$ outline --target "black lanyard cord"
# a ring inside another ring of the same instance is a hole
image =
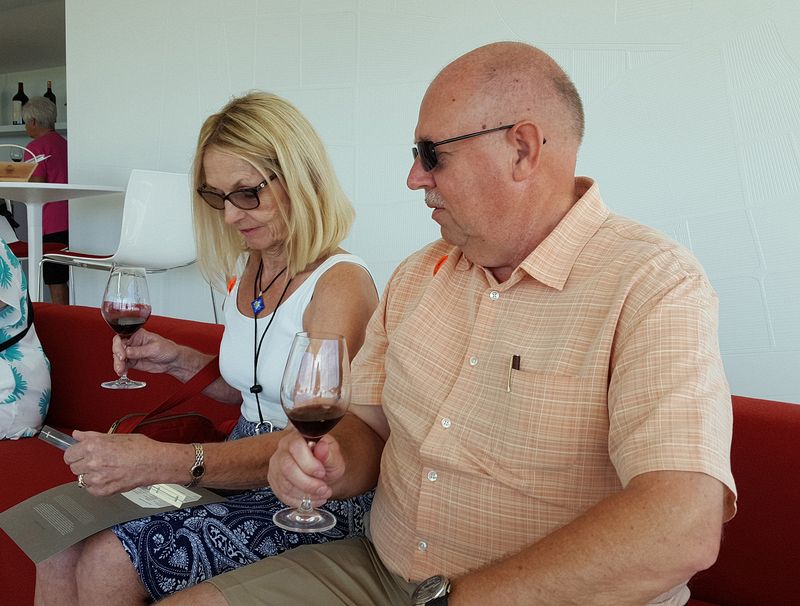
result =
[[[265,337],[274,320],[280,306],[292,281],[292,277],[288,280],[283,290],[264,331],[259,341],[258,334],[257,321],[260,311],[264,308],[263,303],[256,305],[257,300],[270,289],[270,288],[282,274],[286,271],[286,267],[279,272],[266,287],[256,294],[256,290],[260,284],[260,280],[263,270],[263,260],[261,260],[256,275],[254,282],[254,299],[251,305],[254,312],[254,337],[253,384],[249,391],[255,395],[259,417],[259,425],[263,425],[264,421],[260,403],[259,393],[263,391],[263,387],[259,383],[257,377],[257,369],[261,348]]]

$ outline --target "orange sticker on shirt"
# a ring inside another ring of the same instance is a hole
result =
[[[437,262],[434,267],[433,271],[433,275],[435,276],[444,263],[448,260],[448,255],[443,255]]]

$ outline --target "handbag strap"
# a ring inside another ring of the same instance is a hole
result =
[[[20,332],[0,344],[0,351],[4,351],[18,342],[27,334],[34,321],[34,309],[29,294],[28,294],[27,298],[28,314],[26,327]]]
[[[176,391],[164,401],[140,419],[139,423],[151,419],[164,412],[171,409],[204,390],[209,385],[220,376],[219,363],[218,356],[214,356],[206,365]]]

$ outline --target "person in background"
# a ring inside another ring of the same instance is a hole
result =
[[[268,462],[288,421],[280,403],[279,392],[282,374],[294,335],[302,330],[344,334],[352,357],[361,346],[367,322],[378,301],[375,285],[363,261],[340,248],[354,218],[354,210],[339,184],[320,138],[303,115],[285,99],[266,93],[253,93],[232,100],[201,127],[194,163],[194,216],[199,265],[208,280],[229,285],[224,307],[225,329],[220,348],[220,377],[203,392],[219,401],[241,407],[241,417],[227,442],[197,445],[160,443],[138,434],[116,435],[75,431],[78,443],[65,451],[65,459],[86,489],[94,495],[109,495],[156,483],[194,484],[237,491],[226,503],[184,508],[120,524],[37,565],[36,604],[144,604],[226,571],[304,544],[330,541],[363,534],[363,518],[373,499],[368,486],[363,494],[325,505],[337,517],[337,525],[328,532],[300,535],[279,529],[271,518],[283,506],[267,486]],[[166,372],[185,382],[206,365],[212,357],[140,329],[125,345],[116,337],[113,343],[116,371],[133,368],[151,372]]]
[[[35,155],[45,157],[38,164],[30,179],[34,182],[57,183],[68,183],[68,168],[67,141],[55,129],[57,114],[56,104],[44,97],[33,97],[23,106],[22,111],[26,132],[33,140],[25,147]],[[66,200],[44,204],[42,222],[44,243],[61,243],[65,247],[69,244],[68,217],[68,204]],[[50,299],[54,304],[69,304],[68,266],[49,263],[44,263],[43,268],[43,281],[49,287]]]
[[[26,277],[19,261],[4,241],[0,238],[0,439],[15,439],[34,436],[43,424],[50,402],[51,388],[49,363],[33,326],[32,309],[29,305]]]
[[[704,272],[691,253],[654,230],[612,213],[602,200],[596,181],[574,175],[585,123],[580,96],[563,70],[545,53],[524,43],[490,43],[457,59],[434,78],[420,105],[408,187],[421,190],[443,237],[405,260],[393,274],[353,366],[351,423],[320,440],[312,455],[297,434],[286,434],[270,460],[269,483],[282,501],[295,506],[305,494],[319,495],[317,502],[357,493],[378,482],[366,537],[324,545],[306,546],[220,576],[165,601],[165,605],[238,605],[375,604],[440,606],[562,604],[679,606],[688,601],[687,579],[716,561],[723,523],[735,513],[735,487],[730,468],[732,409],[717,339],[717,299]],[[382,459],[377,479],[374,460]]]

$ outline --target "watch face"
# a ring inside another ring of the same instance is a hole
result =
[[[448,582],[446,578],[440,575],[436,575],[425,580],[418,585],[412,596],[415,604],[424,604],[428,601],[446,594]]]
[[[204,466],[200,465],[197,465],[192,468],[191,472],[193,477],[197,478],[201,477],[204,473]]]

